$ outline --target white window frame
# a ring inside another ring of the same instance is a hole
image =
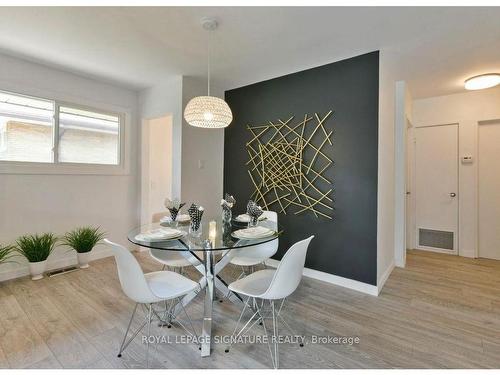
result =
[[[54,105],[53,138],[53,162],[40,162],[20,161],[0,160],[0,174],[73,174],[77,175],[81,174],[86,175],[127,175],[130,173],[129,164],[126,158],[128,151],[128,146],[125,141],[127,132],[130,127],[130,112],[124,109],[113,108],[109,109],[104,109],[99,106],[75,103],[76,102],[49,98],[43,96],[26,94],[9,90],[0,89],[1,92],[35,99],[51,101]],[[118,150],[118,164],[114,165],[108,164],[60,162],[58,159],[59,153],[59,115],[60,107],[67,107],[115,116],[119,117]]]

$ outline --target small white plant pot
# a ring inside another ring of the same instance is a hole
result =
[[[89,251],[90,252],[81,253],[77,253],[79,268],[84,269],[89,267],[90,256],[91,252]]]
[[[29,262],[29,268],[32,280],[39,280],[43,278],[44,271],[45,273],[47,260],[43,260],[45,261],[35,262]]]

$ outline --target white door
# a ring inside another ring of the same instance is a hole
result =
[[[414,184],[415,162],[415,139],[413,127],[411,125],[407,127],[407,137],[406,158],[407,162],[406,171],[406,249],[413,249],[415,246],[414,233],[415,235],[414,212],[414,192],[412,191]]]
[[[500,121],[492,123],[484,124],[479,124],[479,155],[478,159],[479,199],[479,256],[485,258],[496,259],[500,260],[500,175],[499,171],[500,153]]]
[[[416,141],[415,146],[415,210],[416,248],[451,253],[456,254],[458,249],[458,124],[415,128]]]

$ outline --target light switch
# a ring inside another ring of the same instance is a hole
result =
[[[462,156],[461,159],[462,164],[472,164],[473,162],[473,157],[470,155],[464,155],[466,156]]]
[[[204,169],[205,165],[205,161],[203,160],[198,160],[198,168],[200,169]]]

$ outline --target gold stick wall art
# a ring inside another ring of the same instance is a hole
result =
[[[268,210],[272,209],[285,214],[293,207],[296,215],[307,211],[312,213],[317,217],[332,219],[333,200],[330,196],[332,192],[332,182],[324,176],[324,172],[332,165],[333,161],[326,153],[326,148],[332,148],[332,131],[328,131],[325,124],[334,112],[330,111],[323,116],[317,113],[312,116],[306,115],[295,124],[293,116],[285,121],[279,119],[275,122],[270,121],[266,125],[252,126],[248,125],[247,128],[251,135],[250,141],[246,143],[249,159],[246,164],[248,168],[248,174],[255,190],[251,198],[264,208]]]

